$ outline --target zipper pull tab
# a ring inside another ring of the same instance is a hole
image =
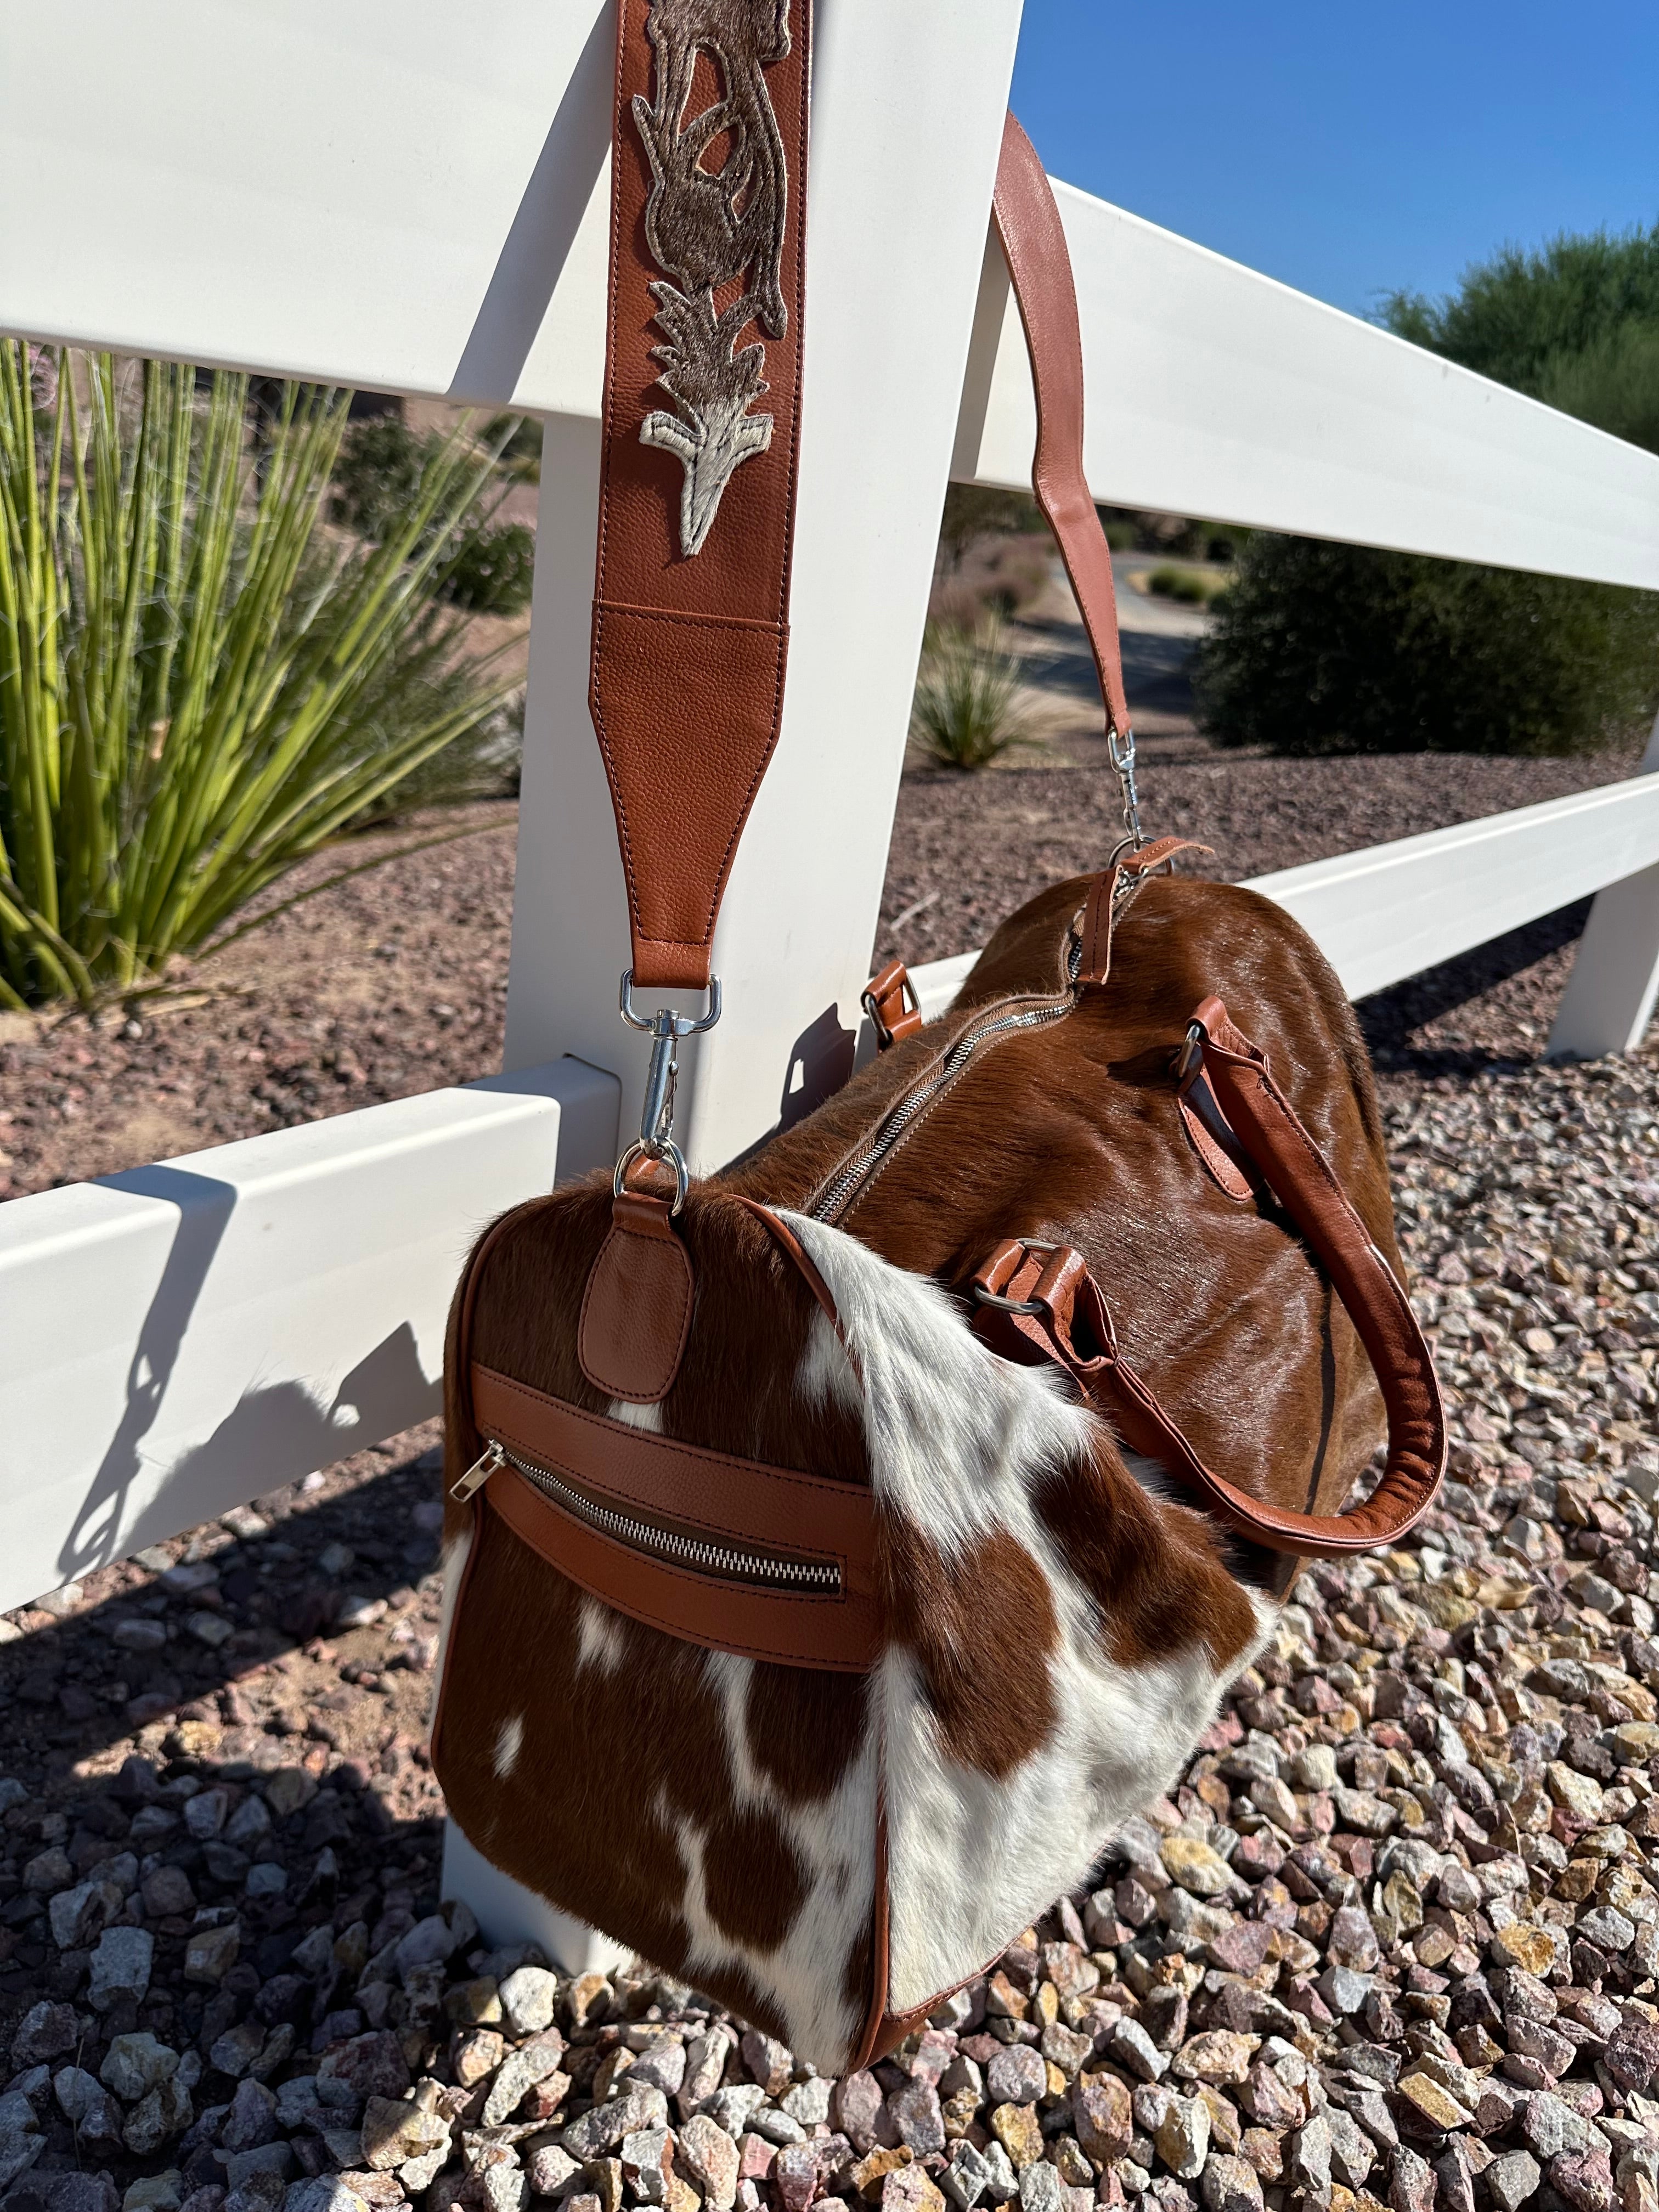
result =
[[[491,1442],[483,1455],[457,1480],[449,1494],[455,1502],[467,1502],[475,1493],[505,1462],[506,1455],[499,1443]]]

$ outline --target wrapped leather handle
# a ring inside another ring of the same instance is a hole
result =
[[[1393,1543],[1418,1522],[1431,1504],[1443,1474],[1446,1450],[1443,1410],[1433,1361],[1406,1292],[1272,1075],[1264,1054],[1233,1026],[1220,1000],[1211,997],[1194,1014],[1182,1078],[1189,1085],[1202,1072],[1231,1133],[1316,1255],[1355,1327],[1378,1378],[1389,1421],[1388,1462],[1382,1480],[1370,1498],[1341,1516],[1318,1516],[1283,1510],[1255,1499],[1206,1466],[1142,1377],[1119,1356],[1109,1310],[1080,1255],[1071,1249],[1006,1240],[981,1271],[974,1289],[997,1327],[1011,1327],[1042,1356],[1064,1366],[1104,1410],[1131,1449],[1153,1458],[1241,1534],[1274,1551],[1333,1557]]]

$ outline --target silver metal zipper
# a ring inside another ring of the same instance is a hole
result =
[[[508,1464],[571,1516],[632,1548],[726,1579],[839,1595],[842,1586],[840,1565],[748,1551],[668,1530],[598,1503],[579,1489],[492,1441],[480,1457],[452,1487],[451,1497],[464,1503],[501,1467]]]
[[[489,1442],[483,1454],[452,1486],[449,1494],[453,1501],[462,1503],[467,1502],[497,1468],[506,1462],[506,1455],[499,1443]]]
[[[956,1079],[981,1043],[994,1036],[1016,1030],[1042,1027],[1064,1018],[1072,1012],[1074,1001],[1068,996],[1061,1001],[1006,1014],[966,1030],[947,1052],[943,1064],[933,1079],[911,1090],[890,1112],[863,1151],[843,1166],[810,1208],[811,1218],[831,1222],[894,1147],[911,1123]]]

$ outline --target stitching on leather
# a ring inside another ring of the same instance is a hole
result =
[[[769,617],[754,617],[711,613],[706,615],[653,608],[628,602],[608,599],[603,602],[604,611],[636,620],[664,623],[701,629],[722,629],[752,631],[774,637],[788,627]]]
[[[834,1480],[720,1453],[606,1419],[525,1385],[481,1365],[477,1371],[489,1377],[492,1387],[504,1389],[538,1402],[553,1405],[562,1417],[573,1419],[606,1433],[621,1432],[631,1443],[650,1449],[665,1446],[714,1467],[759,1474],[774,1480],[791,1484],[813,1496],[830,1500],[872,1500],[872,1493],[863,1486]],[[525,1449],[535,1452],[541,1448],[525,1439]],[[472,1393],[476,1407],[476,1385]]]
[[[658,1403],[672,1386],[685,1352],[694,1291],[689,1261],[678,1272],[681,1297],[676,1347],[666,1382],[660,1389],[651,1393],[626,1389],[609,1381],[589,1367],[584,1348],[590,1301],[599,1267],[617,1236],[631,1233],[611,1227],[586,1278],[579,1316],[577,1340],[578,1361],[584,1375],[593,1386],[629,1403]]]
[[[508,1531],[550,1566],[614,1609],[682,1639],[703,1643],[703,1637],[689,1635],[685,1629],[641,1606],[621,1603],[603,1591],[592,1589],[589,1583],[557,1561],[548,1558],[533,1540],[517,1528],[499,1505],[495,1508]],[[826,1660],[822,1654],[785,1650],[775,1644],[760,1644],[722,1637],[715,1648],[805,1667],[852,1672],[866,1672],[875,1657],[876,1638],[871,1634],[871,1661]],[[774,1604],[837,1604],[848,1607],[848,1620],[853,1617],[850,1593],[836,1599],[808,1597],[799,1592],[786,1598],[778,1594],[745,1588],[740,1594]],[[648,1565],[676,1579],[691,1583],[702,1594],[706,1592],[706,1578],[695,1578],[653,1559]],[[607,1549],[625,1554],[632,1563],[636,1556],[597,1531],[583,1530]],[[531,1492],[532,1498],[556,1515],[558,1510]]]

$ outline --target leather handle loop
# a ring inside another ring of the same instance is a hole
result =
[[[1098,1285],[1074,1252],[1012,1239],[997,1247],[974,1285],[993,1333],[1015,1331],[1028,1346],[1066,1368],[1109,1415],[1131,1449],[1156,1459],[1239,1534],[1271,1549],[1309,1556],[1338,1556],[1390,1544],[1418,1523],[1433,1501],[1443,1473],[1446,1445],[1443,1411],[1432,1359],[1405,1291],[1273,1077],[1265,1055],[1232,1025],[1219,999],[1209,998],[1196,1011],[1188,1083],[1203,1073],[1236,1140],[1314,1250],[1360,1336],[1382,1389],[1389,1421],[1388,1462],[1382,1480],[1370,1498],[1339,1516],[1302,1514],[1260,1502],[1207,1467],[1140,1376],[1118,1355],[1109,1310]]]

